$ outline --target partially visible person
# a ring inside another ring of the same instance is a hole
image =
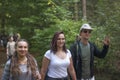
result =
[[[76,36],[76,38],[75,42],[78,41],[80,41],[81,37],[78,33]]]
[[[10,59],[14,53],[15,51],[15,41],[13,41],[13,36],[10,36],[9,35],[7,44],[6,49],[7,59]]]
[[[40,76],[39,70],[37,64],[37,62],[33,56],[31,56],[28,50],[28,43],[25,39],[21,39],[17,41],[15,46],[15,50],[16,50],[14,54],[11,59],[7,61],[3,72],[2,79],[0,80],[40,80],[41,78],[41,74]]]
[[[3,43],[2,36],[0,33],[0,47],[3,47]]]
[[[71,45],[70,49],[72,56],[74,66],[77,78],[77,80],[95,80],[94,73],[94,56],[98,57],[99,58],[104,58],[106,55],[108,51],[110,40],[109,38],[104,38],[106,39],[102,42],[104,43],[103,48],[101,51],[94,45],[96,44],[91,43],[89,40],[89,39],[91,35],[91,33],[93,29],[89,24],[83,24],[81,28],[80,27],[79,37],[80,35],[80,40],[78,40],[72,45]]]
[[[0,38],[0,47],[4,47],[3,42],[2,38],[1,40]]]
[[[16,33],[16,35],[15,33],[13,37],[15,42],[17,42],[21,37],[20,33]]]
[[[4,33],[2,33],[1,36],[1,41],[2,39],[4,49],[6,49],[7,41],[8,43],[7,38],[9,36]]]
[[[41,72],[42,80],[68,80],[68,72],[71,76],[72,78],[72,80],[76,80],[76,76],[73,66],[71,55],[70,51],[67,49],[66,48],[65,40],[65,36],[63,32],[61,30],[60,32],[56,32],[53,37],[51,42],[51,46],[50,50],[46,51],[46,52],[43,59],[42,64]]]

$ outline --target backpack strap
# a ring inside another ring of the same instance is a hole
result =
[[[80,42],[76,41],[76,69],[77,69],[80,57],[79,59],[79,52],[80,46],[79,48],[79,43]]]

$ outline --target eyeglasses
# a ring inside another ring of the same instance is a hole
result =
[[[91,33],[91,30],[83,30],[84,33]]]

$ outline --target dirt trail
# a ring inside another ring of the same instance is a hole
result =
[[[2,73],[4,68],[4,64],[5,64],[7,60],[5,50],[4,48],[0,47],[0,80],[1,80]]]
[[[0,68],[0,80],[1,80],[2,72],[3,72],[3,68]]]

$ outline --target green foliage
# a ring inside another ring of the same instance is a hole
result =
[[[71,42],[75,41],[76,35],[79,34],[79,29],[82,23],[83,22],[77,21],[76,22],[72,20],[63,20],[65,21],[60,21],[54,26],[56,26],[61,30],[65,32],[66,39],[67,45],[67,46],[71,44],[69,43],[73,43]],[[71,35],[72,35],[72,36],[71,37]]]
[[[97,32],[96,30],[98,38],[99,39],[104,39],[105,35],[108,35],[110,37],[111,41],[110,47],[107,57],[102,61],[98,60],[98,65],[95,65],[98,67],[96,68],[107,69],[105,68],[110,69],[115,69],[112,71],[116,71],[119,68],[116,68],[116,64],[119,64],[115,62],[119,61],[119,59],[115,56],[117,55],[118,57],[119,53],[120,45],[118,42],[120,41],[118,41],[120,38],[119,33],[120,35],[120,31],[119,24],[120,18],[118,17],[120,14],[120,5],[118,5],[120,2],[117,0],[115,1],[117,2],[110,0],[99,0],[96,4],[96,9],[93,11],[95,11],[95,15],[90,18],[94,18],[92,19],[91,19],[95,24],[96,25],[100,26],[98,27],[97,28]]]
[[[35,35],[30,39],[31,45],[32,46],[30,50],[34,52],[35,54],[35,52],[39,52],[39,56],[37,56],[37,58],[39,61],[40,62],[41,62],[44,54],[49,48],[50,50],[50,45],[51,39],[56,31],[64,31],[66,39],[67,46],[69,49],[70,44],[74,42],[75,40],[76,35],[79,33],[79,27],[81,24],[81,22],[77,21],[79,22],[75,22],[71,20],[63,20],[65,21],[56,20],[57,25],[56,23],[56,25],[51,25],[51,26],[50,28],[46,28],[42,30],[38,29],[37,29],[33,32],[35,32]],[[38,64],[41,65],[41,64],[42,63]]]
[[[49,28],[48,28],[41,30],[37,29],[33,32],[35,32],[35,34],[31,39],[31,45],[35,47],[35,49],[39,50],[39,49],[42,51],[42,49],[40,49],[41,48],[43,48],[49,49],[49,45],[52,37],[55,32],[58,31],[64,31],[66,38],[66,42],[67,40],[68,45],[72,42],[74,41],[76,36],[79,32],[78,29],[79,31],[79,27],[81,23],[79,22],[75,22],[70,20],[66,20],[62,21],[59,20],[55,22],[58,24],[54,25],[53,25]],[[72,33],[72,37],[71,35]],[[46,52],[44,51],[42,52]],[[39,44],[41,45],[38,45]],[[46,49],[43,49],[44,50]]]
[[[10,0],[12,1],[6,0],[1,0],[0,3],[0,32],[6,31],[5,32],[5,33],[12,34],[17,32],[21,34],[21,37],[27,39],[30,43],[30,51],[35,53],[37,55],[36,58],[40,63],[46,50],[48,50],[50,46],[50,42],[54,32],[61,30],[64,31],[66,38],[66,43],[68,48],[75,40],[77,34],[79,34],[79,29],[82,24],[87,22],[91,24],[91,25],[94,29],[91,35],[92,35],[90,41],[94,42],[101,50],[102,46],[103,46],[102,41],[107,34],[110,37],[111,41],[110,48],[108,54],[105,59],[101,60],[102,59],[95,58],[95,66],[99,69],[108,69],[108,68],[115,71],[119,71],[117,66],[119,61],[120,47],[120,42],[119,44],[120,35],[119,37],[120,31],[120,16],[119,18],[120,12],[120,1],[118,0],[99,0],[95,1],[91,0],[87,1],[87,20],[85,21],[84,22],[81,18],[78,22],[73,20],[75,16],[74,15],[75,11],[74,10],[75,6],[74,5],[75,2],[78,2],[79,6],[78,5],[79,13],[79,17],[82,17],[82,10],[81,4],[82,4],[80,0]]]

